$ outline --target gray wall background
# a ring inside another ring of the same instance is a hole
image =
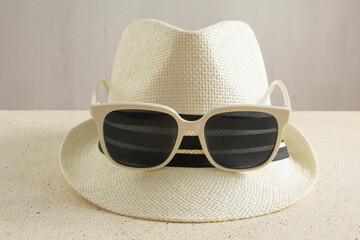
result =
[[[264,59],[269,81],[280,79],[288,86],[294,110],[360,110],[360,0],[312,0],[294,1],[286,0],[272,1],[254,0],[250,1],[218,0],[184,0],[180,1],[160,0],[145,1],[135,0],[130,1],[116,0],[103,1],[57,0],[0,0],[0,109],[89,109],[91,87],[95,79],[102,77],[110,78],[115,54],[122,32],[127,25],[140,18],[154,18],[187,30],[197,30],[223,20],[241,20],[247,22],[253,29],[257,37]]]

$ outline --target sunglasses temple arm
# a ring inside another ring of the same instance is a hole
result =
[[[276,80],[272,82],[268,89],[268,94],[270,97],[272,93],[276,86],[278,86],[280,89],[282,93],[285,106],[289,107],[291,110],[291,104],[288,92],[286,87],[283,82],[279,80]],[[105,88],[107,92],[108,95],[109,93],[109,86],[107,81],[103,78],[96,80],[95,84],[93,86],[92,93],[91,104],[94,105],[96,104],[97,95],[97,91],[100,84],[101,83],[103,83]]]
[[[268,94],[270,97],[272,93],[276,86],[278,86],[280,89],[282,93],[283,99],[285,106],[289,107],[291,110],[291,104],[288,92],[286,87],[283,82],[279,80],[276,80],[272,82],[268,89]]]
[[[104,83],[103,84],[107,92],[108,95],[109,93],[109,85],[105,78],[101,78],[97,80],[96,81],[94,85],[93,85],[91,101],[91,105],[95,105],[97,102],[97,91],[100,84],[100,83]]]
[[[97,80],[96,80],[93,86],[91,99],[90,112],[92,117],[93,115],[93,109],[98,102],[97,101],[97,91],[100,84],[100,83],[104,83],[103,84],[106,90],[107,94],[109,94],[109,85],[105,78],[101,78]]]

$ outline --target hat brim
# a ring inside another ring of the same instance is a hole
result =
[[[60,154],[60,167],[68,183],[81,195],[96,205],[109,211],[123,215],[146,219],[176,222],[212,222],[247,218],[266,214],[280,210],[291,205],[306,195],[314,186],[318,178],[318,165],[312,149],[306,138],[291,124],[287,125],[283,138],[291,157],[280,161],[274,162],[259,170],[242,173],[230,173],[211,168],[166,167],[153,171],[145,171],[121,168],[114,165],[98,150],[98,136],[95,122],[90,119],[73,128],[69,131],[64,140]]]

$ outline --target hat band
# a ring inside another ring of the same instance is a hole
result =
[[[198,152],[202,152],[202,149],[197,147],[200,143],[197,136],[184,136],[181,144],[179,148],[178,153],[176,153],[172,159],[166,166],[171,167],[188,167],[197,168],[210,167],[214,167],[207,158],[204,153],[196,153]],[[289,153],[288,152],[287,147],[283,141],[276,155],[272,161],[276,161],[285,159],[289,157]],[[99,150],[104,154],[101,146],[99,141],[98,146]],[[196,147],[196,148],[189,148],[191,147]]]

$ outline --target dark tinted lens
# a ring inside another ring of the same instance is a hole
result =
[[[171,116],[165,113],[143,110],[119,110],[111,112],[105,117],[103,126],[104,138],[107,150],[112,158],[115,161],[124,165],[141,168],[152,167],[159,165],[165,161],[169,156],[177,139],[178,128],[176,120]]]
[[[258,112],[244,111],[246,112],[231,112],[218,114],[209,118],[205,126],[205,137],[207,146],[210,154],[215,162],[226,168],[237,169],[244,169],[258,166],[265,162],[270,156],[274,148],[277,137],[278,127],[276,118],[270,114]]]

